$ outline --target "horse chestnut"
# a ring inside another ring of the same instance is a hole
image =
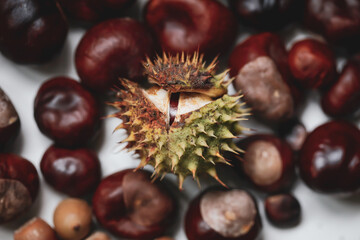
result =
[[[302,86],[306,88],[321,88],[323,89],[331,85],[336,75],[336,65],[335,58],[330,48],[327,44],[314,39],[305,39],[294,44],[292,48],[289,53],[289,63],[290,69],[295,79],[299,81]]]
[[[185,230],[188,240],[254,240],[260,233],[262,226],[256,202],[252,196],[244,190],[236,189],[209,189],[201,194],[192,201],[189,206],[185,218]]]
[[[293,158],[293,154],[292,150],[288,144],[280,139],[272,135],[258,134],[246,138],[238,143],[238,146],[245,151],[243,158],[245,159],[241,163],[241,167],[246,177],[260,190],[268,192],[277,192],[289,188],[293,182],[295,174],[295,164]]]
[[[341,117],[353,114],[360,109],[360,55],[355,56],[355,57],[348,61],[341,73],[338,79],[322,97],[321,105],[324,112],[330,116],[335,117]]]
[[[32,163],[25,159],[13,154],[0,154],[0,223],[7,222],[26,212],[34,202],[37,196],[39,187],[39,178],[36,169]]]
[[[300,175],[306,184],[311,188],[316,191],[324,193],[331,193],[354,192],[360,188],[360,130],[355,126],[347,122],[338,120],[329,122],[317,127],[314,131],[310,133],[305,142],[300,153],[299,167],[300,171]]]
[[[83,84],[95,91],[104,93],[119,84],[119,78],[126,78],[132,80],[138,81],[142,80],[143,70],[142,61],[145,60],[145,56],[153,56],[154,45],[150,34],[144,26],[139,22],[133,19],[127,18],[121,19],[113,19],[100,23],[92,28],[84,35],[77,48],[75,58],[75,62],[77,71]]]
[[[34,64],[43,63],[49,61],[55,54],[59,52],[64,44],[68,30],[68,25],[63,13],[55,0],[2,0],[0,3],[0,51],[9,59],[17,63],[24,64]]]
[[[152,29],[165,52],[174,54],[180,52],[191,53],[198,50],[208,56],[214,56],[224,52],[232,45],[235,39],[237,30],[237,25],[235,17],[227,8],[217,1],[209,0],[179,0],[175,1],[171,0],[150,0],[146,6],[145,11],[145,18],[148,25]]]
[[[294,118],[291,119],[285,122],[278,127],[277,132],[278,136],[288,143],[294,152],[298,152],[301,149],[304,142],[308,134],[306,129],[303,123],[301,123],[298,119]]]
[[[0,88],[0,151],[4,150],[4,148],[12,143],[18,134],[20,129],[20,120],[18,115],[11,101],[4,91]]]
[[[95,98],[79,83],[72,79],[64,77],[56,77],[45,82],[40,88],[36,96],[34,106],[34,114],[36,122],[41,132],[55,141],[55,143],[61,146],[72,147],[86,144],[98,131],[100,124],[100,112],[98,104]]]
[[[112,174],[101,181],[93,197],[93,208],[96,218],[102,226],[120,238],[135,239],[153,239],[162,235],[171,225],[174,221],[176,206],[175,200],[168,192],[161,183],[157,181],[151,182],[151,173],[143,170],[134,171],[133,169],[128,169]]]
[[[91,192],[92,190],[96,188],[101,178],[101,171],[100,162],[95,152],[89,149],[80,149],[70,150],[61,148],[54,146],[50,146],[44,154],[40,164],[42,174],[47,182],[58,191],[65,193],[73,197],[79,197]]]
[[[230,76],[235,78],[233,83],[236,90],[243,92],[244,98],[255,114],[268,121],[280,121],[288,119],[293,115],[294,109],[294,101],[292,91],[288,84],[290,78],[287,60],[287,53],[281,40],[277,35],[270,33],[262,33],[250,37],[235,48],[232,53],[229,60]]]
[[[59,240],[56,236],[55,232],[45,221],[40,218],[34,218],[28,222],[19,229],[15,231],[14,236],[14,240]]]

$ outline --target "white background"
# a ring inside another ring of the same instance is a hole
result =
[[[24,66],[16,65],[0,55],[0,86],[10,97],[18,112],[21,120],[21,132],[12,151],[33,162],[39,170],[39,163],[44,152],[52,142],[40,133],[34,120],[33,113],[33,102],[38,89],[43,82],[51,77],[63,75],[78,79],[73,60],[75,49],[85,30],[79,27],[72,27],[64,48],[58,57],[47,64],[40,66]],[[270,226],[264,215],[262,200],[263,196],[256,193],[263,222],[263,231],[260,239],[269,240],[297,240],[312,239],[317,240],[321,239],[332,240],[360,240],[360,195],[344,198],[324,195],[313,192],[298,180],[293,190],[294,195],[299,199],[303,209],[301,223],[297,227],[289,229],[280,229]],[[112,135],[112,131],[120,121],[116,119],[109,119],[104,121],[100,136],[93,146],[98,153],[102,164],[103,177],[120,170],[137,166],[138,162],[132,155],[125,152],[119,152],[122,146],[117,145],[117,142],[125,138],[124,131]],[[54,191],[45,183],[39,171],[41,181],[40,193],[36,202],[29,213],[14,222],[0,226],[0,240],[10,240],[14,230],[27,220],[34,216],[40,216],[51,225],[53,212],[56,206],[65,196]],[[181,203],[179,220],[174,229],[170,231],[177,240],[185,240],[186,236],[182,228],[183,215],[186,210],[188,201],[198,194],[199,190],[196,184],[189,178],[185,182],[185,190],[180,194],[176,189],[176,178],[171,176],[166,177],[173,186],[173,191]],[[299,115],[309,131],[328,120],[319,106],[319,96],[315,93],[310,93],[306,100],[305,106],[299,110]],[[227,184],[232,187],[242,186],[241,179],[230,169],[221,171],[220,176],[226,177]],[[246,125],[257,127],[258,132],[269,131],[265,127],[256,125],[251,119]],[[202,188],[217,183],[208,179],[202,179]],[[142,4],[147,0],[141,0]],[[358,121],[356,126],[360,125]]]

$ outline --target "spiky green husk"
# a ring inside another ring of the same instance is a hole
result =
[[[225,95],[197,110],[183,115],[181,121],[173,123],[168,129],[164,120],[165,116],[145,97],[142,91],[135,83],[123,80],[123,84],[126,89],[119,92],[120,101],[113,104],[120,111],[112,116],[120,118],[124,121],[117,129],[122,128],[126,129],[129,136],[125,141],[129,150],[133,150],[140,154],[141,158],[140,168],[148,164],[154,167],[156,176],[163,176],[170,171],[178,176],[180,189],[182,187],[182,183],[186,176],[191,175],[196,179],[203,173],[207,173],[221,182],[218,178],[215,169],[216,163],[229,163],[222,156],[222,152],[227,151],[236,153],[240,151],[233,142],[233,139],[242,132],[243,128],[237,122],[243,119],[248,114],[246,110],[243,110],[239,101],[242,96],[233,96]]]
[[[175,56],[168,56],[164,53],[162,58],[159,57],[153,62],[148,58],[144,65],[145,69],[145,73],[148,77],[149,81],[156,84],[165,89],[171,92],[195,92],[202,93],[211,97],[217,97],[221,96],[227,92],[227,88],[232,80],[226,81],[225,78],[229,70],[227,70],[215,76],[215,71],[217,64],[217,59],[215,58],[213,62],[207,66],[203,60],[203,56],[195,52],[193,56],[188,55],[185,57],[183,52],[181,56],[178,54]]]

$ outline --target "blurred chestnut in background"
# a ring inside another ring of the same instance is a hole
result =
[[[39,178],[35,167],[31,162],[21,157],[14,154],[0,154],[0,223],[7,222],[26,212],[34,202],[37,196],[39,188]]]
[[[57,190],[73,197],[79,197],[89,193],[96,188],[101,179],[101,169],[100,162],[95,152],[89,149],[84,148],[80,149],[70,150],[54,146],[50,146],[44,154],[40,164],[42,174],[47,182],[48,183]]]
[[[331,121],[320,126],[310,133],[305,142],[301,151],[299,163],[300,175],[307,185],[314,190],[324,193],[339,193],[354,192],[360,188],[360,130],[355,126],[350,123],[343,121]]]
[[[94,233],[85,239],[86,240],[111,240],[111,239],[106,233],[100,232],[96,232]]]
[[[135,0],[74,0],[59,0],[59,2],[62,7],[67,15],[71,18],[82,21],[87,22],[96,22],[107,18],[116,17],[120,16],[123,11],[137,1]]]
[[[359,110],[360,110],[360,55],[358,55],[351,59],[350,59],[344,67],[338,79],[331,87],[322,97],[321,105],[324,112],[330,116],[335,117],[344,117],[352,114]]]
[[[151,173],[143,170],[138,170],[134,173],[134,169],[128,169],[113,174],[102,180],[97,189],[93,197],[93,208],[96,218],[102,226],[120,238],[135,239],[147,239],[151,240],[164,234],[174,222],[176,210],[176,202],[161,182],[157,181],[152,182]]]
[[[336,75],[336,63],[335,58],[330,47],[326,43],[313,39],[306,39],[295,43],[292,47],[289,53],[289,66],[292,73],[295,78],[303,87],[308,88],[325,88],[332,84],[335,79]]]
[[[237,22],[231,11],[226,7],[217,1],[209,0],[150,0],[145,8],[145,19],[150,28],[152,29],[165,52],[174,54],[179,52],[192,53],[198,50],[206,56],[214,56],[222,53],[231,47],[235,39],[237,31]]]
[[[40,218],[36,218],[38,217],[32,219],[26,223],[20,228],[14,232],[14,240],[59,240],[56,236],[55,232],[45,221]]]
[[[4,91],[0,88],[0,151],[2,151],[14,141],[18,134],[20,129],[20,119],[11,101]]]
[[[297,0],[273,0],[269,1],[259,0],[228,0],[230,6],[244,22],[256,28],[263,29],[272,30],[276,30],[288,24],[292,21],[300,19],[302,16],[304,8],[304,2]]]
[[[208,189],[190,202],[185,218],[185,230],[188,240],[253,240],[257,238],[262,228],[261,221],[256,202],[252,196],[246,191],[238,189]]]
[[[48,137],[55,141],[55,143],[61,146],[69,147],[82,146],[88,143],[98,131],[100,124],[100,110],[95,98],[79,83],[72,79],[65,77],[55,77],[42,84],[36,96],[34,106],[34,114],[36,122],[41,132]]]
[[[360,1],[354,0],[306,0],[305,21],[306,26],[317,32],[323,34],[329,41],[342,44],[346,47],[357,44],[360,38]]]
[[[298,152],[301,148],[307,136],[307,131],[303,123],[301,123],[297,118],[293,118],[284,122],[280,125],[276,131],[278,136],[289,144],[293,151]]]
[[[265,209],[266,215],[270,222],[275,225],[281,227],[292,227],[296,225],[300,222],[301,214],[301,206],[299,202],[293,195],[289,194],[280,194],[267,197],[265,201]]]
[[[241,167],[245,175],[252,183],[256,187],[261,191],[270,192],[278,192],[289,188],[293,183],[295,175],[295,165],[292,150],[286,142],[272,135],[258,134],[246,138],[237,144],[239,147],[245,151],[243,157],[244,161],[241,163]]]
[[[279,37],[272,33],[261,33],[250,37],[243,42],[236,46],[231,55],[229,60],[230,76],[235,78],[233,83],[236,90],[242,92],[246,101],[252,109],[255,114],[266,120],[275,122],[285,120],[291,117],[294,111],[294,101],[291,90],[288,84],[290,77],[287,59],[287,53],[283,43]]]
[[[125,18],[105,21],[93,27],[84,35],[77,48],[75,58],[76,68],[82,83],[86,86],[97,92],[105,93],[116,85],[119,85],[119,78],[125,78],[136,81],[142,81],[143,71],[142,61],[145,60],[145,56],[151,57],[154,52],[154,45],[150,34],[144,26],[139,22],[133,19]]]
[[[55,0],[2,0],[0,3],[0,51],[8,58],[16,63],[25,64],[37,64],[47,62],[62,49],[68,32],[68,25],[63,13]]]

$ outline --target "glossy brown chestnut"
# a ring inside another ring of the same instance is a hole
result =
[[[287,60],[287,53],[281,40],[277,35],[270,33],[262,33],[250,37],[235,48],[232,53],[229,60],[230,76],[235,78],[233,83],[236,90],[240,90],[244,93],[244,98],[256,115],[268,121],[278,122],[289,118],[293,115],[294,109],[294,102],[292,88],[289,84],[290,80],[289,70]]]
[[[343,69],[339,78],[323,96],[322,98],[321,105],[324,112],[330,116],[335,117],[342,117],[353,114],[355,112],[360,109],[360,55],[359,55],[348,61],[348,62]]]
[[[357,43],[360,38],[360,2],[351,0],[306,0],[305,23],[308,27],[324,35],[329,41],[342,44],[347,47]]]
[[[326,43],[313,39],[305,39],[294,44],[292,48],[289,53],[289,66],[292,73],[295,78],[303,87],[308,88],[324,88],[332,84],[335,79],[336,75],[336,65],[335,58],[330,47]]]
[[[261,29],[276,30],[295,20],[299,19],[303,13],[304,7],[303,1],[291,0],[274,0],[270,1],[256,0],[228,0],[231,7],[235,11],[242,21],[254,27]]]
[[[299,202],[293,195],[289,194],[280,194],[267,197],[265,201],[265,209],[266,215],[269,221],[273,224],[280,227],[292,227],[299,224],[301,216],[301,206]]]
[[[101,169],[100,162],[95,152],[89,149],[84,148],[80,149],[70,150],[54,146],[50,146],[44,154],[40,164],[42,174],[47,182],[54,188],[59,191],[74,197],[79,197],[89,193],[96,188],[101,179]]]
[[[20,128],[20,119],[11,101],[4,91],[0,88],[0,151],[2,151],[14,141],[19,132]]]
[[[190,202],[185,218],[185,230],[188,240],[254,240],[259,234],[262,228],[261,221],[256,202],[252,196],[244,190],[236,189],[219,189],[209,189],[200,194],[200,195]]]
[[[292,149],[293,151],[298,152],[301,148],[308,134],[306,129],[303,123],[301,123],[298,119],[294,118],[293,118],[286,121],[279,126],[277,130],[277,135],[282,139],[287,142]]]
[[[55,232],[45,221],[40,218],[33,218],[20,228],[14,232],[14,240],[59,240],[56,236]]]
[[[316,191],[324,193],[343,193],[357,191],[360,187],[360,130],[355,126],[347,122],[338,120],[326,123],[318,127],[312,132],[308,136],[301,150],[299,164],[300,175],[306,184],[311,188]]]
[[[0,154],[0,223],[7,222],[26,212],[31,206],[37,197],[39,186],[39,178],[36,169],[32,163],[25,159],[14,154]]]
[[[169,228],[174,221],[176,208],[176,204],[174,199],[159,181],[151,182],[151,173],[143,170],[134,171],[134,169],[128,169],[112,174],[101,181],[93,197],[93,208],[96,218],[102,226],[120,238],[135,239],[151,240],[164,234]]]
[[[108,18],[119,16],[123,13],[123,10],[127,8],[132,4],[136,2],[136,0],[75,0],[77,1],[69,0],[59,0],[59,2],[62,7],[67,15],[72,18],[76,20],[87,22],[96,22]]]
[[[100,115],[98,103],[97,103],[95,98],[79,83],[72,79],[65,77],[56,77],[45,82],[40,88],[36,96],[34,106],[34,114],[36,122],[41,132],[53,140],[54,140],[57,145],[69,147],[80,146],[87,144],[98,131],[100,124]]]
[[[77,48],[75,59],[76,68],[82,83],[93,90],[99,92],[106,92],[119,83],[119,78],[126,78],[132,80],[138,81],[142,80],[143,70],[142,62],[146,56],[152,57],[154,49],[152,38],[146,28],[139,22],[133,19],[127,18],[122,19],[114,19],[103,22],[93,27],[84,35]]]
[[[152,29],[165,52],[173,53],[184,52],[191,53],[198,50],[208,56],[214,56],[222,53],[231,47],[235,39],[237,30],[237,25],[235,17],[227,8],[217,1],[209,0],[175,0],[150,0],[145,9],[145,18],[148,25]]]
[[[255,187],[262,191],[269,192],[278,192],[289,188],[293,184],[295,173],[295,166],[292,149],[290,147],[286,142],[272,135],[258,134],[246,138],[237,144],[240,148],[244,150],[243,161],[240,166],[245,175]]]
[[[43,63],[49,61],[53,56],[59,52],[64,44],[68,30],[67,22],[63,13],[55,0],[2,0],[0,3],[0,50],[6,57],[15,62],[22,64],[34,64]]]

